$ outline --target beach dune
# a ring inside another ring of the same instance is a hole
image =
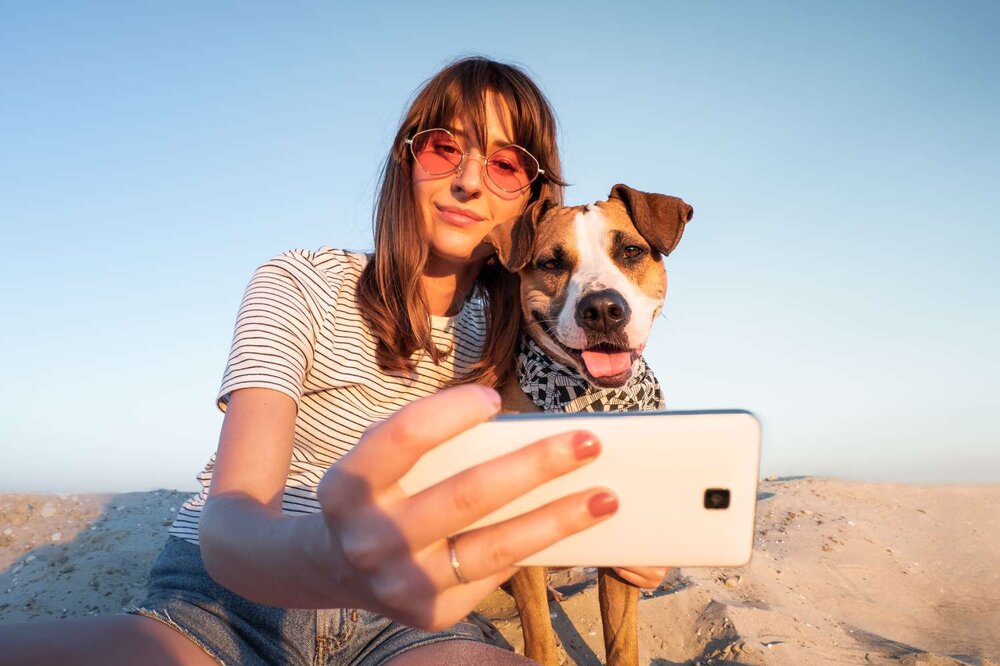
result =
[[[644,592],[639,608],[641,664],[1000,664],[1000,486],[928,486],[860,483],[809,477],[765,480],[760,485],[753,560],[744,568],[686,568],[674,571],[658,589]],[[146,575],[166,536],[166,530],[189,493],[160,490],[125,494],[0,494],[0,622],[6,623],[117,612],[143,597]],[[567,663],[600,664],[604,659],[594,571],[582,568],[557,574],[556,585],[567,599],[550,607]],[[511,597],[499,589],[481,603],[476,618],[500,644],[522,651],[520,629]]]

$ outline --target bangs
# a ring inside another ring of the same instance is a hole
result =
[[[535,156],[546,173],[556,174],[558,161],[556,150],[554,121],[547,103],[533,84],[514,68],[498,68],[494,62],[481,66],[468,67],[454,76],[443,75],[430,82],[414,102],[413,109],[414,115],[407,124],[407,134],[411,135],[416,131],[437,127],[452,128],[457,118],[469,124],[464,130],[475,137],[480,146],[487,146],[488,105],[492,105],[492,110],[511,143],[519,145]]]

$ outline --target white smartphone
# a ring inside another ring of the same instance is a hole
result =
[[[403,490],[411,495],[467,469],[542,438],[570,430],[589,430],[598,436],[603,447],[597,459],[572,472],[545,483],[470,526],[474,528],[511,518],[571,493],[596,486],[605,486],[617,493],[620,508],[612,518],[566,538],[518,562],[522,566],[742,566],[749,562],[752,552],[760,452],[761,427],[757,418],[746,410],[715,410],[711,411],[663,411],[568,414],[504,414],[471,429],[429,451],[400,481]]]

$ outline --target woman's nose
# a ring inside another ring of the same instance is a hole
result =
[[[474,153],[470,153],[466,155],[461,166],[457,169],[455,183],[459,188],[469,194],[474,194],[480,192],[483,186],[483,182],[485,165],[485,157]]]

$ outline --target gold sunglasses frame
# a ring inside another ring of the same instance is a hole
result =
[[[539,177],[545,175],[545,170],[541,168],[538,159],[524,147],[516,144],[508,144],[499,147],[488,155],[463,150],[459,164],[454,166],[451,170],[439,173],[430,173],[423,167],[414,151],[414,140],[422,134],[437,131],[441,131],[447,134],[460,148],[462,146],[452,132],[445,128],[430,128],[415,133],[412,137],[405,139],[405,143],[409,146],[409,151],[416,165],[428,176],[443,176],[459,172],[465,164],[466,157],[470,155],[483,161],[484,172],[491,183],[502,191],[511,194],[521,192],[530,187]],[[508,190],[497,183],[490,173],[488,167],[489,159],[498,152],[511,147],[520,149],[536,163],[536,174],[523,186],[515,190]]]

